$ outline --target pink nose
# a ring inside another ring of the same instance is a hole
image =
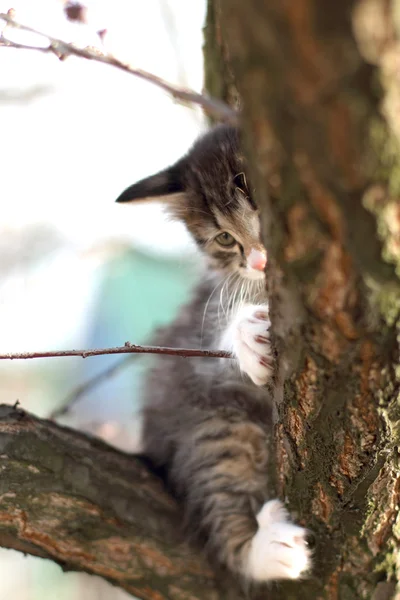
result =
[[[256,270],[263,271],[265,268],[267,261],[266,252],[262,251],[252,248],[248,256],[247,261],[249,267]]]

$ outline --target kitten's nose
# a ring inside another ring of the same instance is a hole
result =
[[[263,271],[265,268],[267,262],[266,251],[261,251],[255,248],[252,248],[247,258],[247,262],[249,267],[256,270]]]

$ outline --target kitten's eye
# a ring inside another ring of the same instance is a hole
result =
[[[232,247],[237,243],[235,239],[232,235],[227,232],[224,232],[220,234],[214,240],[222,246],[227,247]]]

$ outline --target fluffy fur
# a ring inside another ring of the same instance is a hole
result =
[[[185,157],[171,167],[128,188],[119,198],[120,202],[157,198],[165,201],[171,214],[183,221],[209,262],[209,269],[194,293],[191,303],[182,309],[176,322],[160,333],[156,341],[159,345],[195,348],[224,348],[232,351],[238,360],[198,359],[183,360],[176,357],[161,356],[147,378],[145,397],[143,444],[145,453],[157,468],[162,469],[170,486],[183,505],[187,530],[202,540],[210,554],[233,572],[253,582],[299,577],[310,567],[310,555],[305,539],[305,530],[291,523],[282,503],[268,498],[267,464],[269,443],[272,431],[271,405],[267,390],[260,388],[272,377],[273,357],[269,336],[268,302],[265,293],[264,267],[266,254],[260,238],[259,216],[245,174],[238,130],[223,126],[214,129],[199,140]]]

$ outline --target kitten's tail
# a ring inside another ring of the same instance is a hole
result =
[[[265,581],[276,579],[297,579],[310,567],[310,552],[305,541],[306,531],[290,522],[287,511],[279,500],[272,500],[265,503],[256,516],[255,507],[260,506],[265,497],[267,452],[266,436],[262,429],[253,423],[247,422],[231,423],[215,418],[199,425],[186,436],[175,455],[171,477],[180,496],[184,499],[186,523],[189,531],[197,530],[206,540],[206,544],[211,554],[232,571],[248,580]]]

